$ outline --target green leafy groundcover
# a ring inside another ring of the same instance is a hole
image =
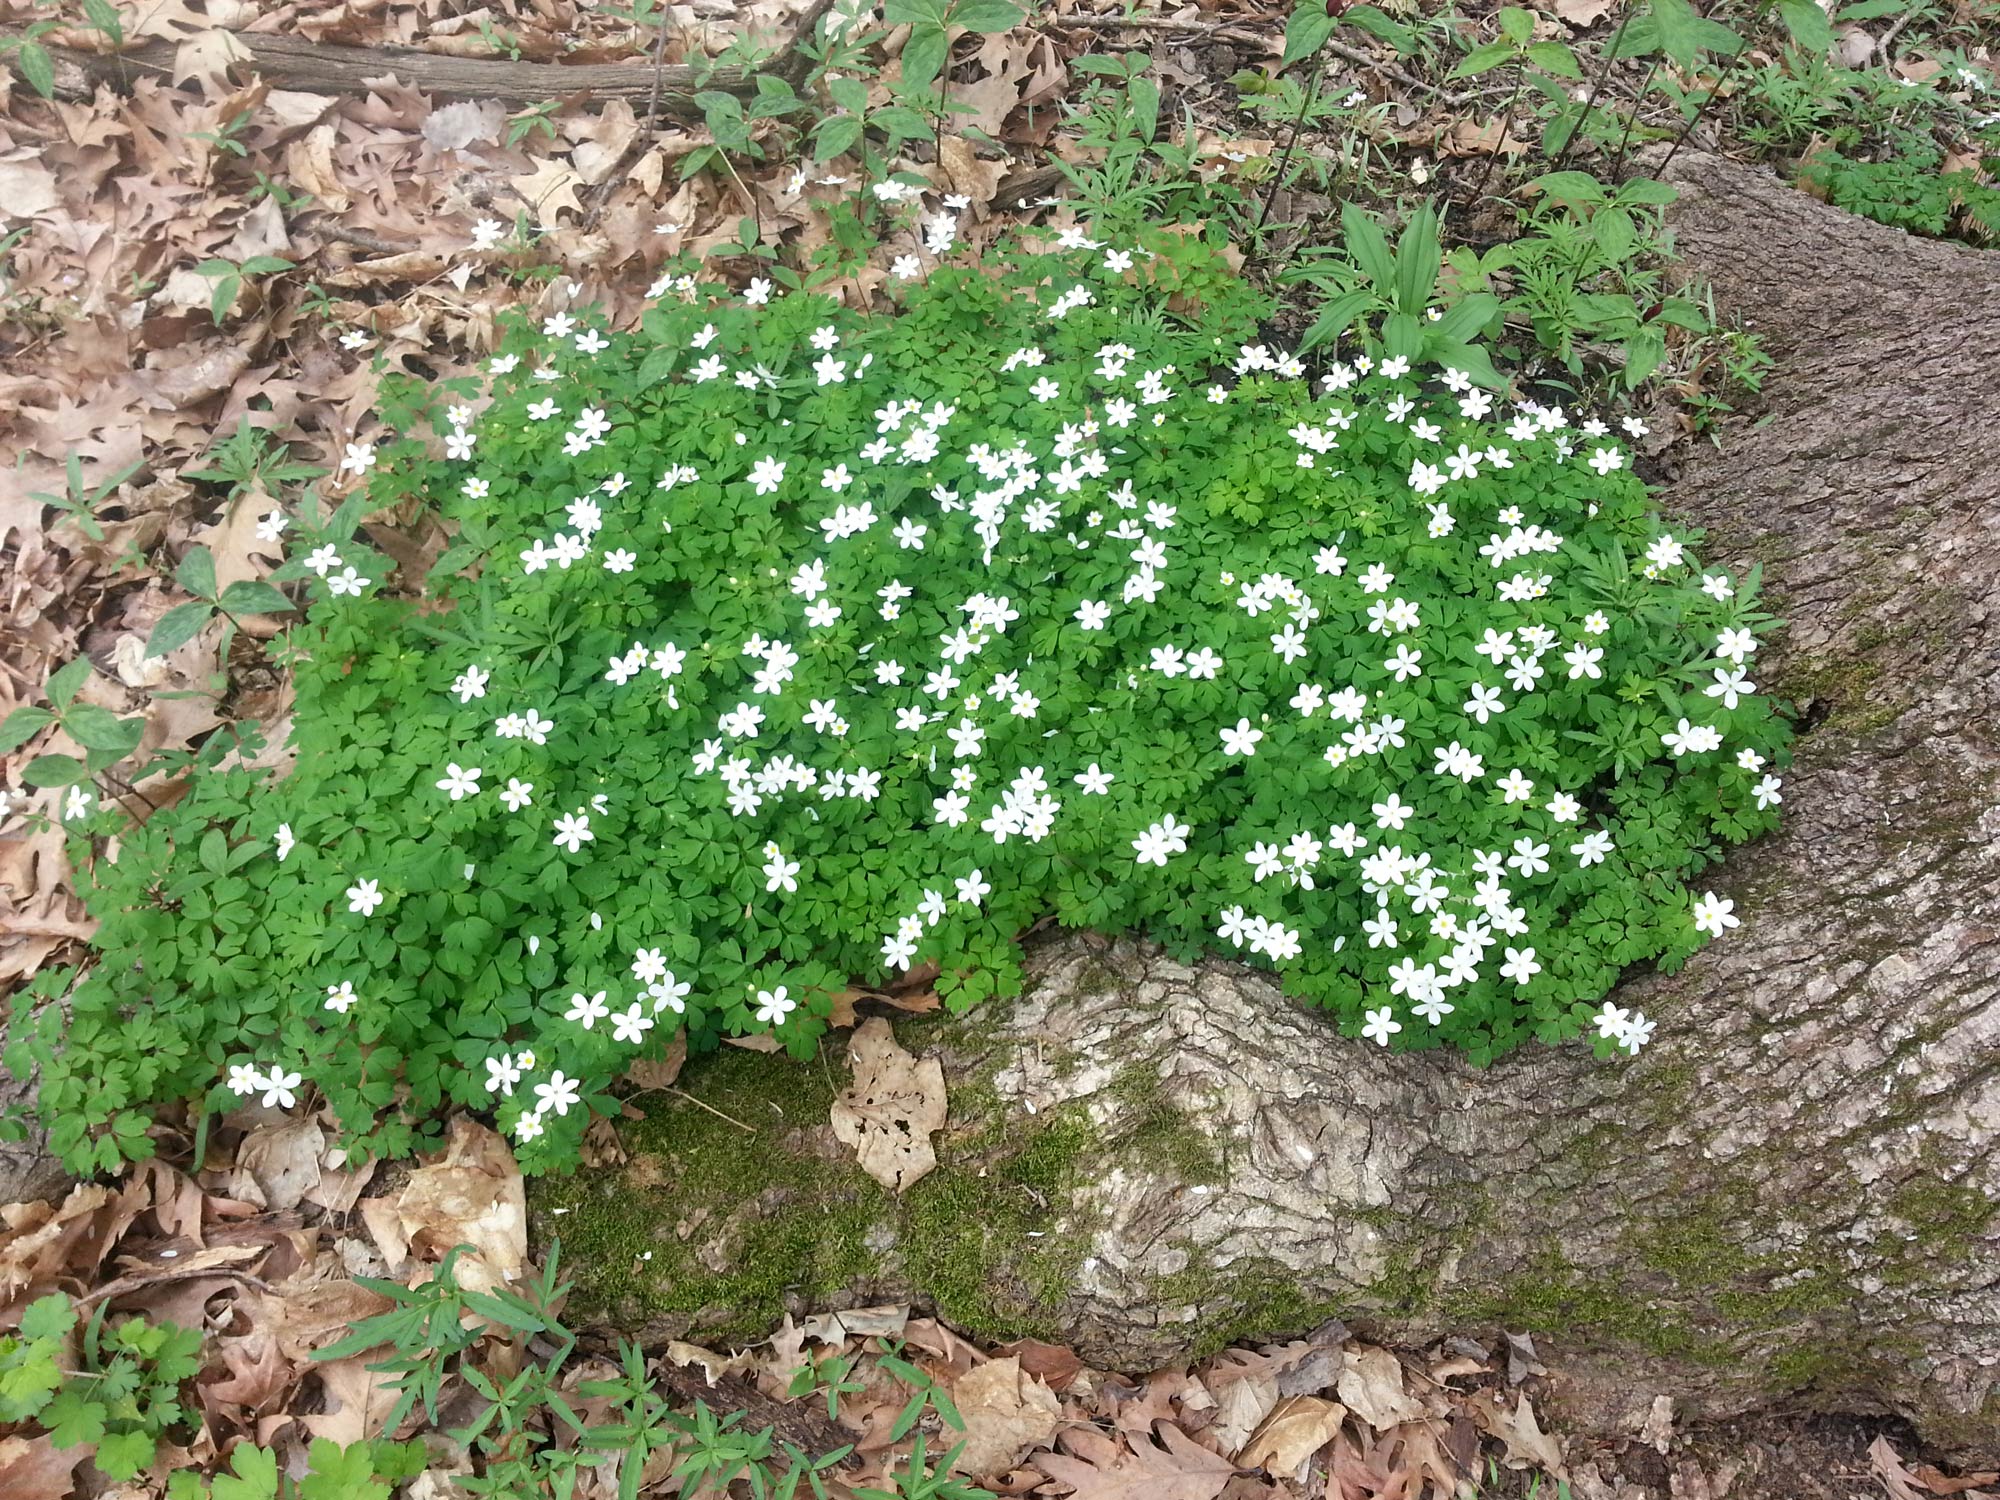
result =
[[[399,1153],[445,1102],[495,1109],[531,1170],[564,1165],[617,1078],[684,1028],[694,1046],[766,1031],[809,1056],[839,990],[934,961],[952,1009],[1018,990],[1016,933],[1051,912],[1064,926],[1144,931],[1181,955],[1218,950],[1275,969],[1286,989],[1386,1047],[1459,1046],[1481,1061],[1534,1038],[1638,1051],[1653,1023],[1596,1003],[1630,964],[1675,965],[1737,918],[1685,884],[1731,844],[1774,827],[1788,728],[1755,689],[1756,584],[1707,571],[1650,505],[1621,435],[1406,357],[1453,349],[1463,317],[1391,329],[1392,346],[1313,373],[1257,340],[1267,305],[1199,234],[1156,232],[1104,245],[1073,231],[955,268],[905,259],[894,314],[865,316],[792,284],[667,275],[639,335],[605,334],[587,311],[511,328],[486,380],[405,393],[390,441],[347,450],[361,490],[297,547],[316,602],[287,645],[298,666],[291,776],[213,765],[97,869],[100,961],[13,1048],[44,1071],[43,1112],[77,1161],[145,1151],[144,1109],[168,1098],[329,1100],[361,1150]],[[381,592],[387,564],[354,540],[359,515],[421,496],[458,529],[421,605]]]

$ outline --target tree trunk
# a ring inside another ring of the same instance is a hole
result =
[[[1789,630],[1756,658],[1757,679],[1808,706],[1781,833],[1738,852],[1712,879],[1746,921],[1672,977],[1634,977],[1617,997],[1661,1019],[1659,1039],[1631,1064],[1597,1062],[1581,1048],[1527,1049],[1482,1072],[1440,1053],[1398,1055],[1340,1037],[1256,975],[1219,962],[1189,970],[1136,943],[1072,936],[1036,947],[1028,995],[957,1022],[902,1025],[909,1046],[942,1049],[953,1096],[938,1172],[893,1201],[854,1174],[796,1066],[734,1055],[688,1084],[731,1123],[679,1103],[630,1130],[624,1171],[541,1189],[541,1226],[569,1241],[595,1300],[678,1331],[820,1306],[912,1298],[984,1334],[1057,1337],[1104,1366],[1145,1367],[1238,1337],[1294,1333],[1332,1315],[1391,1338],[1528,1328],[1539,1334],[1573,1424],[1634,1425],[1660,1393],[1689,1414],[1722,1414],[1782,1396],[1833,1409],[1894,1408],[1960,1452],[2000,1446],[2000,841],[1994,730],[2000,562],[2000,257],[1920,240],[1842,215],[1760,172],[1702,157],[1680,163],[1679,247],[1780,358],[1763,413],[1690,458],[1665,498],[1669,510],[1710,529],[1703,556],[1738,567],[1759,561]],[[744,1148],[730,1166],[702,1165],[734,1140]]]

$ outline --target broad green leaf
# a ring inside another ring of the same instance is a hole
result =
[[[145,648],[147,657],[164,656],[195,637],[214,615],[214,605],[200,600],[177,606],[166,613],[155,626]]]
[[[1150,143],[1156,135],[1161,101],[1160,89],[1152,79],[1136,76],[1129,83],[1129,97],[1142,142]]]
[[[1699,17],[1688,0],[1650,0],[1650,14],[1657,31],[1660,45],[1670,58],[1685,68],[1693,65],[1701,48]]]
[[[54,1447],[62,1450],[96,1442],[105,1434],[107,1413],[103,1405],[86,1397],[72,1386],[60,1392],[39,1415],[39,1421],[48,1431]]]
[[[222,609],[232,614],[269,614],[290,612],[294,604],[279,590],[263,580],[238,580],[223,591],[218,602]]]
[[[1399,238],[1396,259],[1396,304],[1400,310],[1415,314],[1423,313],[1431,301],[1443,260],[1435,209],[1427,201],[1411,217]]]
[[[50,1293],[34,1301],[24,1310],[19,1323],[19,1332],[28,1339],[63,1338],[75,1326],[76,1316],[70,1298],[60,1293]]]
[[[1493,365],[1489,351],[1477,344],[1466,343],[1455,345],[1446,344],[1432,349],[1429,354],[1443,367],[1462,370],[1473,378],[1476,383],[1488,389],[1506,390],[1508,382]]]
[[[294,269],[294,263],[279,257],[266,255],[251,256],[240,264],[239,270],[242,275],[258,275]]]
[[[213,1482],[213,1500],[275,1500],[278,1488],[277,1458],[272,1450],[254,1446],[247,1442],[239,1442],[231,1453],[231,1473],[217,1476]]]
[[[1463,296],[1444,312],[1443,317],[1432,327],[1435,336],[1453,344],[1466,342],[1477,336],[1501,311],[1501,302],[1490,293],[1476,292]]]
[[[1371,5],[1358,5],[1347,11],[1343,18],[1344,22],[1393,47],[1399,55],[1408,56],[1417,50],[1416,32],[1411,27],[1397,21],[1378,7]]]
[[[949,23],[974,32],[990,34],[1006,32],[1021,24],[1025,18],[1022,8],[1012,0],[960,0],[948,10]]]
[[[1316,54],[1330,37],[1338,24],[1336,18],[1328,15],[1325,0],[1298,0],[1287,19],[1282,64],[1288,66]]]
[[[1518,46],[1529,42],[1533,35],[1535,18],[1531,12],[1515,7],[1503,7],[1498,14],[1498,24],[1503,37]]]
[[[843,76],[828,81],[827,86],[830,97],[839,108],[857,116],[866,114],[868,104],[868,86],[860,79]]]
[[[74,785],[84,780],[87,774],[85,766],[73,757],[60,754],[49,754],[32,759],[20,774],[25,784],[40,788],[59,788]]]
[[[1526,185],[1528,189],[1540,192],[1554,201],[1574,204],[1594,206],[1606,202],[1608,198],[1607,190],[1596,178],[1585,172],[1570,170],[1546,174],[1531,181]]]
[[[1625,346],[1624,384],[1628,390],[1634,389],[1646,379],[1665,357],[1665,338],[1653,329],[1642,329],[1627,340]]]
[[[1374,300],[1371,293],[1364,291],[1354,291],[1331,298],[1323,304],[1315,322],[1301,342],[1301,353],[1335,339],[1349,330],[1360,315]]]
[[[120,755],[129,754],[138,744],[144,728],[143,717],[121,719],[109,710],[90,704],[75,704],[65,711],[62,717],[63,727],[78,743],[91,750],[115,751]]]
[[[1392,293],[1395,263],[1382,228],[1375,219],[1351,200],[1343,201],[1341,212],[1344,241],[1349,254],[1357,266],[1374,285],[1377,293],[1386,299]]]
[[[1384,318],[1382,329],[1385,349],[1390,356],[1413,360],[1420,355],[1425,341],[1423,320],[1414,314],[1398,311]]]
[[[1509,42],[1496,41],[1474,48],[1449,75],[1449,79],[1460,79],[1478,76],[1516,57],[1516,50]]]
[[[203,600],[213,600],[217,591],[217,579],[213,555],[206,547],[196,546],[185,555],[176,569],[175,578],[188,592]]]
[[[1622,208],[1612,205],[1599,209],[1591,221],[1591,232],[1600,252],[1608,261],[1622,265],[1631,254],[1637,239],[1637,230],[1630,214]]]
[[[1679,198],[1678,189],[1669,184],[1648,178],[1632,178],[1619,187],[1616,197],[1618,202],[1626,204],[1652,205],[1656,206],[1671,204]]]
[[[928,88],[942,71],[949,47],[948,34],[942,26],[920,25],[913,28],[903,50],[901,61],[905,88]]]
[[[51,675],[46,685],[49,698],[59,708],[64,708],[71,702],[92,673],[93,667],[87,656],[80,655]]]
[[[55,713],[36,705],[26,705],[15,710],[0,722],[0,754],[17,748],[55,721]]]
[[[141,1430],[119,1433],[108,1433],[99,1440],[94,1457],[95,1464],[107,1477],[121,1482],[130,1480],[152,1465],[156,1452],[156,1441]]]
[[[1783,22],[1795,43],[1804,50],[1823,57],[1833,46],[1836,40],[1832,24],[1826,13],[1815,0],[1777,0],[1777,8]]]
[[[21,43],[16,57],[23,75],[38,94],[45,98],[52,98],[54,94],[54,70],[52,57],[43,45],[31,39]]]
[[[827,161],[849,150],[860,140],[863,129],[862,119],[857,114],[842,114],[825,117],[814,129],[814,158],[819,161]],[[654,354],[672,352],[665,349],[657,349]]]
[[[1531,44],[1526,50],[1527,59],[1546,72],[1570,79],[1581,79],[1582,72],[1573,52],[1566,44],[1558,41],[1545,41]]]

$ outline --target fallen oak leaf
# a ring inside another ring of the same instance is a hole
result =
[[[1154,1425],[1151,1439],[1128,1432],[1126,1447],[1095,1429],[1081,1428],[1066,1432],[1057,1440],[1068,1454],[1046,1450],[1033,1456],[1033,1467],[1076,1491],[1073,1500],[1216,1500],[1237,1472],[1233,1464],[1205,1448],[1172,1423],[1161,1422]]]
[[[1478,1425],[1506,1445],[1506,1465],[1511,1468],[1537,1467],[1560,1481],[1567,1478],[1560,1445],[1540,1428],[1528,1397],[1522,1394],[1512,1410],[1500,1407],[1490,1392],[1478,1392],[1466,1403]]]
[[[1917,1482],[1936,1495],[1954,1495],[1976,1490],[1982,1486],[2000,1484],[2000,1471],[1983,1471],[1957,1476],[1945,1475],[1933,1465],[1924,1462],[1911,1471]]]

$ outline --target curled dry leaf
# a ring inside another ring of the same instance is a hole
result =
[[[1279,1401],[1236,1458],[1244,1467],[1260,1467],[1275,1476],[1297,1476],[1313,1455],[1335,1439],[1345,1418],[1347,1409],[1340,1403],[1313,1396],[1291,1396]]]
[[[952,1470],[975,1477],[1007,1472],[1031,1449],[1052,1440],[1061,1420],[1060,1401],[1042,1381],[1022,1370],[1019,1357],[1007,1357],[980,1365],[959,1379],[952,1397],[964,1421],[963,1446]]]
[[[936,1058],[916,1059],[898,1044],[887,1021],[878,1017],[863,1022],[855,1031],[848,1048],[854,1083],[832,1105],[831,1126],[839,1141],[855,1148],[860,1167],[876,1180],[899,1194],[937,1166],[931,1135],[943,1126],[948,1116],[942,1066]]]
[[[222,1188],[229,1196],[279,1211],[293,1209],[319,1186],[326,1139],[316,1120],[308,1119],[258,1127],[245,1138],[238,1151],[236,1168]]]
[[[364,1219],[391,1266],[406,1269],[417,1281],[429,1277],[429,1268],[409,1261],[438,1261],[456,1245],[471,1245],[473,1253],[458,1260],[456,1270],[461,1285],[481,1291],[515,1281],[526,1265],[525,1189],[520,1171],[504,1141],[491,1130],[463,1116],[452,1120],[444,1162],[416,1170],[395,1199],[367,1199],[360,1205]]]
[[[1362,1421],[1379,1432],[1422,1416],[1424,1408],[1405,1391],[1402,1367],[1393,1352],[1379,1348],[1351,1348],[1345,1351],[1344,1366],[1335,1388],[1340,1399]]]
[[[839,1344],[850,1338],[876,1337],[902,1338],[909,1323],[909,1308],[905,1306],[881,1306],[821,1314],[807,1317],[800,1328],[806,1340],[821,1344]]]

